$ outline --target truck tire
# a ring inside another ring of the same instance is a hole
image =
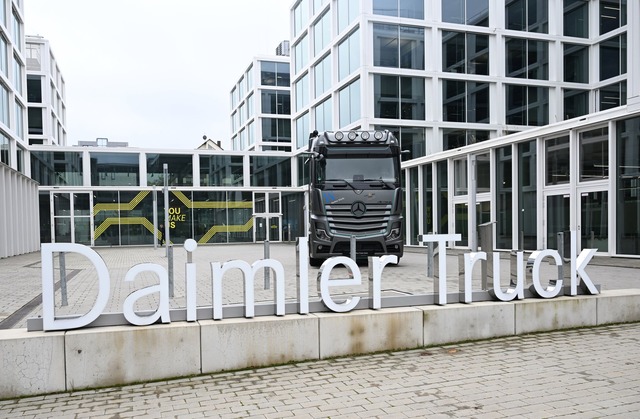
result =
[[[320,267],[324,261],[323,259],[316,258],[310,257],[309,260],[310,265],[313,267]]]

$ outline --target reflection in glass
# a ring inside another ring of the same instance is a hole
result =
[[[557,234],[560,233],[570,231],[570,195],[555,195],[547,197],[547,242],[546,249],[558,249],[558,245]]]
[[[291,160],[289,157],[267,156],[250,156],[251,172],[251,186],[291,186]]]
[[[433,233],[434,229],[433,218],[433,173],[432,175],[433,168],[432,164],[427,164],[422,166],[423,184],[423,200],[422,204],[423,212],[423,234],[428,234]]]
[[[563,89],[564,97],[564,120],[569,119],[588,114],[588,108],[589,90]]]
[[[518,192],[519,230],[519,239],[518,246],[520,250],[533,250],[538,248],[537,243],[537,181],[536,177],[537,169],[536,141],[535,140],[518,144]]]
[[[587,83],[589,82],[589,47],[581,45],[568,44],[564,44],[564,82]]]
[[[608,191],[596,191],[596,192],[581,193],[581,220],[580,237],[582,249],[591,248],[596,248],[600,252],[608,252],[608,240],[609,236],[608,227]]]
[[[150,187],[151,185],[164,186],[163,164],[168,164],[168,186],[193,186],[193,158],[191,154],[156,154],[150,153],[146,155],[147,173],[147,183]]]
[[[616,225],[616,249],[619,254],[640,255],[640,117],[629,119],[617,122],[616,135],[617,139],[616,156],[616,207],[615,211]]]
[[[91,166],[91,186],[140,186],[139,165],[139,153],[112,153],[90,152]]]
[[[199,155],[200,165],[200,186],[243,186],[243,156],[214,155]]]
[[[564,35],[583,38],[589,38],[589,0],[564,0]]]
[[[546,171],[546,184],[549,185],[562,184],[569,183],[570,177],[570,151],[569,136],[559,138],[546,140],[545,145]]]
[[[439,230],[434,233],[447,234],[449,230],[448,226],[448,163],[445,159],[445,161],[440,161],[436,163],[437,167],[437,188],[438,212],[436,222]]]
[[[497,161],[496,172],[496,190],[497,194],[496,223],[496,247],[499,249],[511,249],[513,245],[512,219],[513,215],[512,202],[512,146],[510,145],[497,149],[496,154]]]
[[[580,181],[589,181],[607,179],[609,176],[609,155],[608,128],[602,128],[581,133],[580,136],[580,149],[579,153],[580,163]]]

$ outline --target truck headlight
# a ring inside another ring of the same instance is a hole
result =
[[[397,228],[392,228],[389,234],[386,236],[387,240],[395,240],[401,237],[400,230],[400,228],[399,228],[395,227]]]
[[[331,240],[329,236],[324,229],[320,229],[316,230],[316,235],[317,235],[319,239],[326,240],[328,241]]]

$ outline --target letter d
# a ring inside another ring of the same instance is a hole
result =
[[[56,330],[67,330],[79,328],[89,324],[99,317],[106,306],[109,298],[110,288],[110,278],[106,265],[100,255],[87,246],[78,244],[64,243],[50,243],[46,244],[42,244],[41,254],[42,268],[42,289],[43,311],[43,331]],[[87,313],[78,317],[67,319],[55,319],[54,282],[53,252],[77,253],[81,254],[91,261],[95,268],[98,275],[99,285],[97,298],[91,310]]]

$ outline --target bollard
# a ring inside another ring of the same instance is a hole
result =
[[[264,270],[264,290],[269,290],[270,288],[270,268],[265,267]],[[264,243],[264,259],[269,259],[270,257],[270,249],[269,240],[265,240]]]
[[[493,225],[496,222],[488,222],[479,225],[480,239],[480,246],[482,250],[487,255],[486,260],[481,261],[481,290],[487,290],[491,288],[493,276]]]
[[[437,257],[439,253],[439,249],[434,241],[427,244],[427,277],[432,278],[439,278],[439,258]]]
[[[354,261],[356,261],[356,239],[355,235],[352,235],[350,239],[350,258]]]
[[[67,282],[66,271],[65,252],[59,252],[60,272],[60,280],[61,290],[62,302],[62,306],[68,306],[67,291]]]
[[[171,245],[167,244],[167,250],[168,270],[169,292],[169,297],[172,298],[174,297],[174,288],[173,255],[173,245]]]

